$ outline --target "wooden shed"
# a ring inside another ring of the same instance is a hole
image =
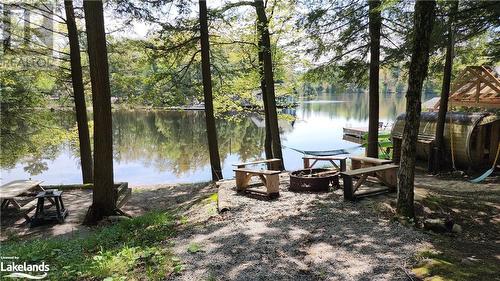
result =
[[[485,112],[477,113],[467,113],[449,112],[446,117],[446,121],[444,133],[445,155],[447,161],[451,163],[453,154],[456,167],[463,169],[468,169],[477,170],[486,167],[491,167],[495,158],[500,136],[500,116]],[[417,149],[417,158],[423,160],[430,162],[435,136],[437,117],[437,112],[422,112],[420,120]],[[398,116],[391,131],[394,147],[394,160],[399,161],[402,136],[405,123],[405,113]]]

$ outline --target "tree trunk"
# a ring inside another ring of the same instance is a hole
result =
[[[415,5],[413,49],[409,71],[408,89],[406,95],[406,108],[405,123],[401,148],[401,160],[398,175],[397,215],[405,217],[414,218],[414,177],[416,146],[420,120],[421,106],[421,95],[423,82],[427,74],[429,58],[430,39],[435,15],[435,8],[436,2],[427,0],[417,0]]]
[[[434,152],[433,170],[435,174],[439,173],[442,168],[442,162],[444,155],[444,130],[446,119],[452,72],[454,51],[454,24],[455,16],[458,11],[459,2],[458,0],[451,3],[450,15],[448,19],[448,34],[446,50],[444,70],[443,71],[443,78],[441,94],[439,105],[438,118],[436,126],[436,134]]]
[[[24,38],[23,43],[23,49],[24,47],[27,51],[29,49],[30,39],[31,41],[30,22],[30,9],[29,11],[26,7],[23,12],[24,28],[23,34]]]
[[[262,0],[254,0],[257,15],[258,27],[260,38],[262,42],[262,48],[264,76],[266,92],[265,96],[268,106],[269,124],[271,135],[273,157],[282,160],[279,166],[279,169],[284,170],[284,166],[281,145],[278,122],[275,97],[273,70],[270,37],[268,26],[268,21],[265,10],[264,3]]]
[[[202,72],[204,96],[205,112],[205,116],[207,131],[208,142],[212,176],[212,180],[216,181],[223,178],[218,148],[217,134],[213,109],[212,83],[211,81],[210,50],[207,17],[207,11],[206,0],[199,0],[199,13],[201,41],[201,54]]]
[[[112,116],[111,111],[110,88],[107,54],[102,1],[95,0],[91,1],[84,1],[84,6],[90,70],[92,89],[94,121],[94,176],[93,203],[87,214],[86,223],[92,223],[98,221],[104,217],[115,213],[116,205],[116,196],[113,184],[113,156],[112,133]]]
[[[269,107],[267,99],[267,95],[266,86],[264,75],[263,47],[261,38],[259,38],[259,45],[258,43],[259,51],[258,55],[259,63],[259,71],[260,83],[262,95],[264,109],[265,119],[265,137],[264,144],[266,159],[270,159],[274,158],[272,149],[272,145],[271,132],[269,118]],[[270,168],[270,165],[267,166]]]
[[[370,56],[369,89],[369,123],[367,143],[367,156],[370,157],[378,158],[378,140],[379,118],[379,77],[380,55],[380,35],[382,22],[380,9],[381,1],[377,0],[371,0],[369,3],[369,24],[370,46]]]
[[[74,15],[73,2],[71,1],[65,1],[64,4],[65,5],[66,19],[70,49],[71,73],[77,123],[78,129],[80,153],[81,167],[83,183],[91,183],[93,180],[92,154],[90,140],[88,125],[86,106],[82,73],[79,43],[78,33]]]
[[[3,51],[5,55],[11,51],[11,9],[9,4],[4,3],[3,6]]]

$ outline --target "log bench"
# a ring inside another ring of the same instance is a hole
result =
[[[398,165],[390,164],[385,164],[374,166],[356,169],[344,172],[340,172],[343,179],[344,191],[344,199],[347,200],[352,201],[357,198],[369,195],[373,195],[385,192],[392,192],[396,190],[397,180],[397,171]],[[355,193],[360,186],[366,181],[369,176],[374,176],[383,183],[387,187],[379,188],[374,188],[367,191]],[[353,186],[353,180],[356,177],[360,177],[359,178]]]
[[[262,160],[244,163],[232,164],[238,168],[232,170],[235,172],[236,180],[236,188],[238,192],[249,192],[261,194],[266,196],[270,198],[275,198],[279,196],[279,174],[282,172],[278,170],[260,170],[247,168],[246,166],[261,164],[268,164],[272,167],[276,167],[281,160],[279,159],[270,159],[266,160]],[[251,189],[249,184],[250,178],[257,176],[261,181],[266,188],[266,193],[259,190]]]

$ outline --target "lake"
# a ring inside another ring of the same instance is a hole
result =
[[[181,183],[206,181],[211,179],[203,111],[114,111],[113,115],[114,177],[116,182],[125,181],[133,185],[160,183]],[[32,121],[39,126],[26,125],[17,119],[13,133],[3,136],[1,179],[3,183],[18,179],[32,179],[43,180],[45,184],[62,184],[81,183],[81,176],[77,141],[75,137],[75,118],[71,112],[44,112],[43,116],[32,117]],[[368,125],[368,94],[328,94],[324,93],[311,100],[301,100],[296,108],[283,111],[291,116],[279,121],[283,146],[306,150],[327,150],[356,147],[357,144],[342,140],[342,128],[346,126],[361,127]],[[231,164],[263,158],[264,135],[263,118],[256,114],[219,119],[217,125],[220,155],[225,179],[234,177]],[[405,109],[405,103],[403,95],[388,94],[380,96],[380,122],[391,123]],[[302,154],[284,147],[283,152],[286,170],[299,169],[302,165]],[[360,149],[356,149],[356,155],[364,152]]]

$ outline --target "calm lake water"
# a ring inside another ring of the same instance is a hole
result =
[[[197,182],[211,179],[203,111],[118,111],[113,113],[114,161],[114,173],[115,181],[126,181],[133,185],[157,183]],[[50,125],[45,124],[28,136],[19,136],[19,140],[10,138],[12,151],[2,151],[1,182],[5,183],[17,179],[33,179],[42,180],[47,184],[60,184],[81,183],[81,175],[76,140],[62,140],[51,131],[43,132],[58,127],[60,132],[67,132],[74,128],[75,121],[72,113],[48,113],[43,117],[50,119]],[[342,140],[342,127],[347,126],[362,127],[368,124],[368,99],[366,94],[351,94],[331,95],[325,94],[310,100],[301,101],[296,109],[285,111],[295,117],[295,121],[280,120],[282,144],[288,147],[306,150],[327,150],[356,147],[356,144]],[[224,177],[229,178],[234,177],[231,164],[238,162],[264,158],[263,148],[264,140],[264,119],[257,115],[251,115],[227,120],[218,120],[219,145]],[[404,111],[404,96],[392,94],[380,97],[380,121],[392,123],[396,116]],[[288,170],[297,169],[302,166],[301,154],[287,148],[283,149],[285,166]],[[362,153],[361,148],[355,153]],[[28,144],[23,143],[30,139]]]

